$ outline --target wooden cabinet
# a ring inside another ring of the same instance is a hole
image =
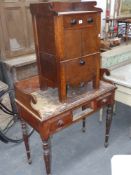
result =
[[[16,0],[18,1],[12,0],[10,2],[6,1],[0,2],[0,17],[1,15],[0,22],[0,47],[0,55],[2,59],[6,59],[13,58],[17,56],[21,56],[21,55],[34,53],[34,41],[33,36],[32,23],[30,11],[29,6],[30,2],[22,1]]]
[[[40,78],[40,83],[41,89],[45,89],[50,86],[58,88],[59,96],[60,101],[65,101],[67,98],[67,91],[69,86],[78,86],[84,83],[91,81],[93,82],[93,87],[98,89],[99,85],[100,59],[99,47],[100,35],[100,22],[101,8],[95,8],[96,2],[53,2],[49,3],[31,4],[30,8],[32,13],[33,21],[34,32],[38,66]]]

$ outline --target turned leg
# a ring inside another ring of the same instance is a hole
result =
[[[86,130],[86,119],[84,117],[82,120],[82,132],[85,132]]]
[[[100,115],[99,118],[99,122],[102,122],[103,118],[103,116],[104,108],[101,108],[99,114]],[[116,103],[114,103],[113,110],[113,115],[117,114],[116,113]]]
[[[113,105],[108,105],[107,108],[106,121],[106,127],[105,140],[105,144],[104,144],[106,148],[108,146],[109,134],[112,121],[113,109]]]
[[[114,116],[116,114],[116,110],[117,106],[116,105],[116,101],[114,104],[113,111]]]
[[[103,118],[103,108],[101,108],[99,114],[99,122],[102,122]]]
[[[29,164],[33,163],[32,162],[30,152],[29,139],[28,135],[28,131],[27,126],[23,119],[21,119],[21,123],[23,135],[23,138],[26,150],[27,158]]]
[[[45,164],[47,175],[51,175],[51,152],[49,140],[43,140],[43,144],[44,158]]]

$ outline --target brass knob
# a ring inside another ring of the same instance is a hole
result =
[[[107,99],[103,99],[102,102],[105,103],[107,102]]]
[[[57,125],[58,127],[62,127],[64,125],[64,121],[60,119],[57,123]]]
[[[70,23],[72,24],[70,25],[74,25],[77,24],[77,19],[72,19]]]
[[[87,21],[89,24],[93,23],[93,17],[92,19],[91,17],[87,19]]]
[[[81,64],[79,65],[85,65],[85,61],[81,59],[79,63]]]

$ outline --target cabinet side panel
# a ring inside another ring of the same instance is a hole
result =
[[[49,16],[39,15],[35,15],[35,25],[34,30],[35,42],[37,57],[38,70],[41,78],[42,77],[45,80],[50,81],[53,86],[57,84],[57,73],[56,66],[57,68],[56,61],[55,43],[54,26],[54,17],[50,15]],[[43,89],[46,83],[43,81],[40,81],[41,87]]]
[[[47,79],[51,80],[49,81],[57,82],[57,78],[56,74],[57,76],[56,63],[56,57],[53,55],[48,54],[44,53],[40,53],[40,61],[41,71],[41,75]]]
[[[53,54],[54,56],[55,52],[55,44],[54,29],[54,22],[53,18],[54,20],[53,16],[36,16],[37,26],[38,37],[39,47],[39,51],[41,52],[45,52],[49,54]]]

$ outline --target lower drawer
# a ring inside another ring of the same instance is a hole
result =
[[[98,80],[99,78],[100,61],[100,59],[99,54],[95,54],[93,55],[76,59],[68,61],[63,63],[64,65],[63,64],[65,71],[65,76],[66,82],[70,85],[78,85],[82,82],[86,82],[91,80],[95,78],[97,76]]]
[[[53,133],[62,129],[68,125],[72,122],[72,117],[71,112],[67,112],[62,115],[58,116],[57,117],[52,119],[51,121],[50,119],[50,133]]]
[[[112,93],[109,93],[105,94],[105,95],[100,97],[96,99],[95,103],[95,107],[98,108],[104,107],[106,105],[113,103],[113,100],[114,98]]]

